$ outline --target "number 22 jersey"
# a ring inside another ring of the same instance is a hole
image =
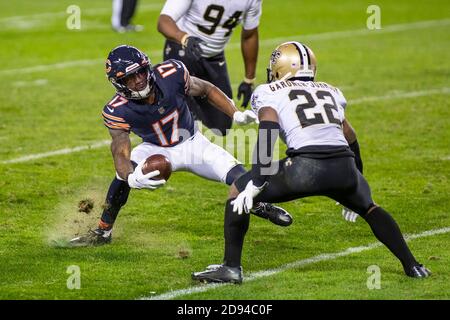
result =
[[[268,84],[264,84],[257,87],[252,95],[251,102],[252,109],[258,114],[259,109],[265,107],[270,107],[276,110],[278,116],[281,129],[281,133],[288,147],[296,150],[308,146],[348,146],[342,130],[342,123],[345,118],[344,112],[346,105],[346,100],[341,91],[337,88],[323,82],[301,81],[297,80],[291,81],[284,81],[280,80]]]

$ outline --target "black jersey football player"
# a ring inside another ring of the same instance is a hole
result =
[[[103,109],[102,116],[112,138],[111,149],[116,171],[116,176],[110,185],[106,200],[106,204],[100,220],[98,228],[71,240],[71,245],[99,245],[111,242],[112,228],[120,209],[125,205],[131,188],[154,190],[164,185],[166,181],[151,179],[158,175],[160,171],[154,171],[143,175],[141,168],[143,163],[149,155],[159,153],[167,155],[173,166],[173,171],[182,170],[192,172],[202,177],[231,185],[237,178],[246,172],[243,166],[231,155],[223,149],[207,140],[196,127],[186,102],[187,96],[205,96],[210,103],[226,114],[238,124],[246,124],[255,120],[255,114],[249,110],[242,112],[238,111],[233,102],[219,89],[210,83],[190,75],[182,62],[172,59],[153,66],[146,54],[134,47],[124,45],[116,48],[110,52],[106,61],[106,69],[107,77],[116,90],[116,94]],[[292,222],[292,218],[285,210],[267,203],[258,203],[252,213],[281,226],[289,226]],[[132,150],[129,136],[131,131],[144,141]],[[198,156],[206,151],[197,149],[206,148],[210,162]],[[201,163],[191,163],[192,156]]]

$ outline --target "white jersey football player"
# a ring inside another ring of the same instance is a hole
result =
[[[229,40],[235,27],[242,24],[241,45],[245,68],[244,79],[238,89],[238,99],[243,98],[242,106],[247,106],[252,92],[255,79],[258,50],[258,28],[262,10],[262,0],[167,0],[161,12],[158,23],[158,29],[166,38],[164,53],[164,59],[176,59],[182,61],[187,67],[191,75],[210,81],[224,92],[228,97],[232,99],[232,90],[224,53],[225,47]],[[213,107],[204,99],[200,97],[189,99],[189,106],[196,116],[200,120],[208,127],[216,130],[217,134],[225,135],[232,123],[231,119]]]
[[[193,273],[192,279],[209,282],[229,282],[240,283],[243,279],[241,260],[244,238],[249,225],[249,212],[255,201],[284,202],[311,196],[326,196],[337,201],[357,213],[368,223],[377,239],[385,245],[400,261],[407,276],[418,278],[428,277],[431,273],[423,265],[419,264],[409,249],[397,224],[390,214],[372,200],[370,188],[367,182],[357,167],[354,152],[350,149],[346,132],[353,131],[345,117],[346,100],[340,90],[324,82],[315,82],[317,60],[309,47],[297,42],[289,42],[280,45],[272,52],[268,72],[268,83],[258,87],[252,95],[252,106],[260,121],[255,160],[251,171],[237,179],[233,184],[226,204],[224,229],[225,239],[225,253],[222,265],[211,265],[205,271]],[[288,147],[286,158],[272,162],[273,147],[280,131]]]
[[[290,149],[298,149],[308,145],[348,145],[355,155],[355,160],[358,170],[362,173],[363,167],[358,143],[355,131],[343,115],[347,102],[340,89],[334,87],[324,82],[302,81],[283,81],[292,77],[292,71],[286,71],[284,78],[273,82],[274,78],[271,70],[268,70],[268,84],[261,85],[255,90],[252,100],[252,108],[257,115],[262,103],[269,103],[276,105],[282,130],[281,135]],[[304,46],[286,46],[287,49],[298,50],[297,54],[306,61],[315,59]],[[358,214],[344,206],[341,213],[345,220],[355,222]],[[297,72],[303,77],[312,77],[312,70],[307,69],[308,64],[304,64],[304,69]],[[276,51],[271,57],[272,65],[288,56],[280,56],[280,52]],[[286,70],[276,70],[281,73]]]

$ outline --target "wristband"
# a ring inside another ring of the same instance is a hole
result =
[[[246,77],[245,76],[243,81],[248,84],[254,84],[255,80],[256,82],[256,77],[255,77],[252,79],[250,79]]]
[[[185,47],[185,43],[186,41],[189,36],[188,34],[184,34],[180,41],[181,45],[184,47]]]

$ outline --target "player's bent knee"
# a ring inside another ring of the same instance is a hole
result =
[[[379,206],[375,204],[371,204],[371,205],[367,211],[366,215],[369,214],[374,210],[379,207]]]
[[[363,212],[358,212],[354,211],[357,213],[362,217],[364,218],[366,217],[374,210],[379,207],[379,206],[373,203],[371,203],[367,210],[366,210]]]

